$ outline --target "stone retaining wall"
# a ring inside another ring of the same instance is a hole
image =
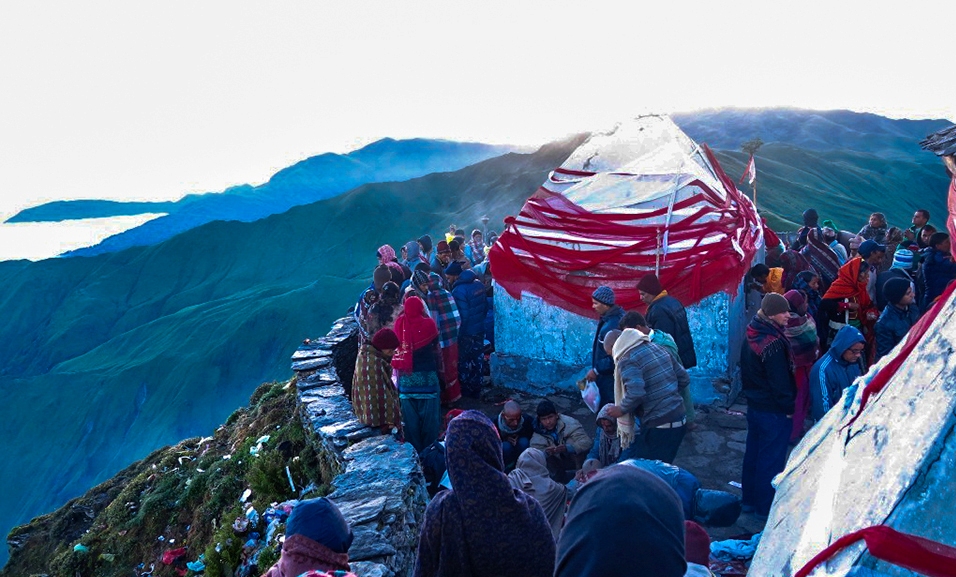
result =
[[[357,326],[350,317],[338,320],[326,336],[301,346],[292,357],[292,367],[297,377],[298,397],[304,426],[312,443],[325,461],[333,491],[330,495],[352,527],[355,539],[349,551],[353,571],[361,577],[409,577],[414,567],[419,533],[427,500],[427,494],[417,455],[411,445],[397,442],[390,436],[382,436],[356,419],[345,391],[350,387],[357,351]]]

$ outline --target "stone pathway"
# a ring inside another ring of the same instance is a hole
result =
[[[734,482],[739,484],[746,439],[746,404],[738,403],[727,409],[712,406],[698,407],[695,431],[689,431],[681,445],[675,464],[693,473],[699,480],[703,488],[727,491],[739,495],[741,491],[728,483]],[[510,398],[518,402],[525,411],[533,415],[537,404],[542,398],[503,388],[485,388],[479,401],[465,398],[455,404],[455,408],[480,410],[495,419],[504,401]],[[569,393],[557,393],[547,397],[563,413],[578,419],[593,438],[596,426],[593,413],[582,402],[580,396]],[[743,514],[733,526],[721,528],[706,528],[713,539],[718,540],[748,536],[762,530],[763,524],[750,514]]]

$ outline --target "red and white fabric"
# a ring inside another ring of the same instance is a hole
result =
[[[666,116],[645,116],[620,125],[608,133],[594,134],[569,157],[527,201],[518,216],[506,218],[506,228],[489,254],[495,279],[514,299],[527,290],[550,304],[581,315],[591,315],[591,293],[602,284],[615,289],[618,304],[626,308],[643,307],[635,287],[638,278],[649,272],[656,272],[667,292],[689,306],[720,290],[734,294],[763,240],[763,226],[750,200],[738,190],[706,146],[698,146]]]

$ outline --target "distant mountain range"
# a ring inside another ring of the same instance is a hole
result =
[[[160,217],[106,239],[96,245],[68,252],[66,256],[86,256],[122,250],[134,246],[149,246],[206,223],[218,220],[250,222],[301,205],[332,197],[366,183],[375,182],[402,181],[432,173],[453,171],[510,151],[512,147],[423,139],[397,140],[385,138],[347,154],[326,153],[306,159],[278,172],[260,186],[245,185],[232,187],[220,193],[191,194],[175,202],[122,202],[99,200],[57,201],[22,210],[6,222],[40,222],[153,213],[167,213]]]
[[[376,248],[385,242],[397,246],[426,232],[437,235],[453,222],[470,229],[488,214],[492,229],[501,230],[502,217],[516,213],[530,194],[587,136],[580,135],[547,145],[533,154],[507,153],[458,170],[435,173],[401,182],[371,183],[252,222],[208,222],[155,244],[84,258],[0,262],[0,395],[0,432],[9,458],[0,463],[0,484],[6,491],[0,506],[0,532],[59,505],[159,446],[213,431],[263,381],[289,377],[288,359],[302,338],[324,334],[333,319],[345,313],[369,281]],[[914,208],[927,207],[939,223],[945,211],[947,179],[936,157],[920,151],[916,142],[948,121],[897,121],[852,112],[768,111],[719,111],[674,118],[696,141],[710,143],[730,177],[738,179],[747,160],[739,144],[758,136],[768,143],[757,153],[758,205],[773,227],[791,228],[808,205],[847,229],[858,229],[871,211],[883,210],[894,223],[907,224]],[[321,159],[282,171],[261,188],[285,180],[315,191],[334,176],[322,176]],[[385,141],[373,160],[360,155],[361,174],[398,173],[404,154],[387,155],[395,141]],[[408,170],[428,170],[430,165],[420,164]]]

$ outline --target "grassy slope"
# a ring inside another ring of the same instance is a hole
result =
[[[332,318],[342,316],[368,281],[377,246],[444,230],[450,221],[473,225],[486,213],[497,223],[516,210],[576,145],[579,140],[549,146],[533,155],[508,154],[453,173],[436,174],[403,183],[366,185],[346,194],[252,223],[214,222],[157,245],[89,258],[56,259],[34,263],[0,263],[0,336],[0,392],[6,401],[0,409],[0,430],[10,454],[19,456],[0,463],[0,485],[6,489],[0,508],[0,529],[4,531],[62,503],[157,447],[210,431],[247,398],[254,384],[288,375],[288,359],[301,338],[324,334]]]

